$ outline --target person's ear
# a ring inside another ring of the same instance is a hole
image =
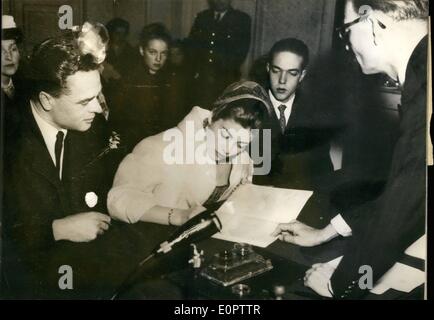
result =
[[[270,65],[268,61],[266,64],[266,70],[268,74],[270,71]]]
[[[141,56],[144,56],[144,48],[141,46],[139,46],[139,51]]]
[[[307,70],[305,69],[303,69],[301,73],[301,75],[299,79],[299,83],[301,83],[305,77],[307,73]]]
[[[55,103],[54,99],[50,94],[43,91],[41,91],[38,96],[39,100],[40,103],[43,109],[48,112],[52,110]]]

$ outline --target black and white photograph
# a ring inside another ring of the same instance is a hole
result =
[[[261,300],[427,300],[428,191],[432,165],[431,122],[431,44],[429,0],[2,0],[0,227],[0,300],[173,300],[181,302],[169,313],[175,316],[262,315]],[[194,304],[200,300],[221,301],[213,308]]]

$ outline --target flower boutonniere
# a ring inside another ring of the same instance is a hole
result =
[[[106,56],[107,47],[109,39],[108,32],[104,25],[98,23],[94,23],[86,22],[80,26],[74,26],[70,29],[76,34],[77,45],[79,49],[82,56],[90,54],[92,56],[95,63],[100,64],[105,60]]]
[[[109,139],[109,146],[107,146],[111,149],[118,149],[119,145],[121,141],[120,139],[120,135],[114,131],[113,130],[112,134]]]
[[[84,166],[83,170],[74,179],[79,178],[84,176],[90,167],[91,167],[97,162],[113,150],[115,150],[125,148],[125,146],[121,146],[121,138],[119,134],[117,132],[113,131],[110,137],[109,137],[107,146],[103,148],[103,150],[97,154],[98,155],[94,158]]]
[[[120,134],[114,131],[112,131],[112,133],[108,140],[108,145],[98,154],[94,160],[89,163],[89,165],[91,165],[98,160],[103,157],[107,154],[113,150],[118,149],[120,149],[121,139]]]

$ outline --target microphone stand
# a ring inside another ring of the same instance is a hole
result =
[[[158,246],[144,259],[139,263],[137,267],[126,279],[116,291],[111,298],[111,301],[117,299],[131,287],[143,272],[143,269],[147,262],[154,258],[165,254],[172,250],[173,247],[183,244],[189,244],[195,241],[210,237],[221,230],[222,226],[218,216],[213,212],[221,206],[222,202],[219,202],[210,207],[205,211],[192,218],[176,230],[169,239]]]

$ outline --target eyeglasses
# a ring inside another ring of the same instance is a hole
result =
[[[349,28],[354,25],[360,22],[366,21],[367,17],[367,14],[363,16],[359,17],[356,19],[343,25],[340,27],[336,28],[336,31],[340,39],[343,40],[347,47],[349,44]],[[386,29],[386,26],[380,21],[376,19],[376,21],[378,24],[382,29]]]

